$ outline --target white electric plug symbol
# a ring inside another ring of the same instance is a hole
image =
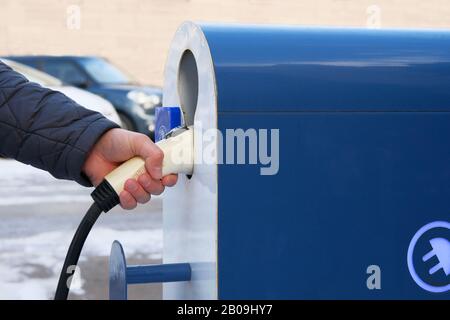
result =
[[[437,272],[438,270],[443,269],[443,270],[447,276],[450,274],[450,243],[447,239],[441,238],[434,238],[429,241],[432,248],[432,250],[423,256],[422,260],[425,262],[432,258],[432,257],[436,256],[439,262],[439,263],[429,269],[429,274],[431,275]]]
[[[450,291],[450,282],[448,277],[450,273],[450,238],[447,236],[450,229],[450,223],[446,221],[435,221],[427,224],[422,227],[415,233],[408,246],[407,261],[408,269],[413,280],[424,290],[435,293],[442,293]],[[423,254],[423,250],[420,256],[422,259],[414,259],[414,254],[417,244],[422,241],[427,241],[433,249],[424,255]],[[423,272],[419,275],[414,264],[418,263],[419,269],[424,267],[423,263],[434,257],[436,257],[437,263],[428,270],[428,275]],[[432,276],[441,269],[442,269],[446,276],[442,284],[436,285],[429,282]],[[430,230],[434,230],[435,234],[440,231],[440,237],[433,238],[430,240],[423,236]]]

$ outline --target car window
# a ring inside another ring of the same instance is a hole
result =
[[[18,61],[18,62],[29,66],[36,69],[41,69],[39,61],[35,59],[29,59],[27,58],[23,59],[19,59],[21,58],[15,59],[14,58],[12,59]]]
[[[87,78],[72,62],[68,61],[45,61],[43,65],[43,71],[48,73],[56,77],[65,82],[70,84],[77,85],[83,84],[87,82]]]
[[[96,82],[106,84],[129,84],[133,81],[125,74],[120,70],[108,62],[102,59],[98,58],[87,58],[79,60],[81,66]]]

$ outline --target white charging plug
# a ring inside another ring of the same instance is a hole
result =
[[[194,146],[193,127],[179,128],[170,132],[167,138],[155,143],[163,151],[164,155],[162,167],[162,175],[175,174],[180,173],[190,175],[193,173],[194,159]],[[104,177],[104,181],[93,191],[92,196],[102,209],[106,212],[119,203],[119,195],[124,189],[125,182],[129,179],[136,179],[146,172],[145,161],[139,157],[135,157],[127,161]]]
[[[193,168],[193,128],[181,128],[173,132],[173,135],[156,143],[157,146],[163,151],[164,155],[162,167],[162,175],[182,173],[187,174],[192,174]],[[146,172],[145,163],[143,159],[139,157],[135,157],[127,161],[107,175],[105,178],[118,195],[123,191],[125,182],[129,179],[137,179],[138,177]]]

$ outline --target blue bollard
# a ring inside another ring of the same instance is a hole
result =
[[[114,241],[112,245],[109,263],[109,296],[111,300],[127,300],[127,285],[134,284],[155,283],[189,281],[191,280],[191,268],[189,263],[164,264],[158,265],[127,266],[125,256],[122,245],[118,241]]]

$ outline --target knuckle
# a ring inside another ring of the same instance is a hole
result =
[[[164,154],[162,150],[158,147],[159,148],[155,148],[155,150],[152,156],[153,156],[153,159],[159,162],[161,162],[163,160],[164,156]]]
[[[142,201],[146,199],[147,197],[147,192],[145,190],[141,189],[140,188],[139,194],[138,192],[137,198]]]
[[[136,137],[137,140],[139,140],[139,142],[145,142],[149,139],[146,135],[141,133],[133,132],[133,133]]]
[[[151,193],[152,189],[151,186],[146,185],[142,187],[144,188],[144,189],[147,193]]]

